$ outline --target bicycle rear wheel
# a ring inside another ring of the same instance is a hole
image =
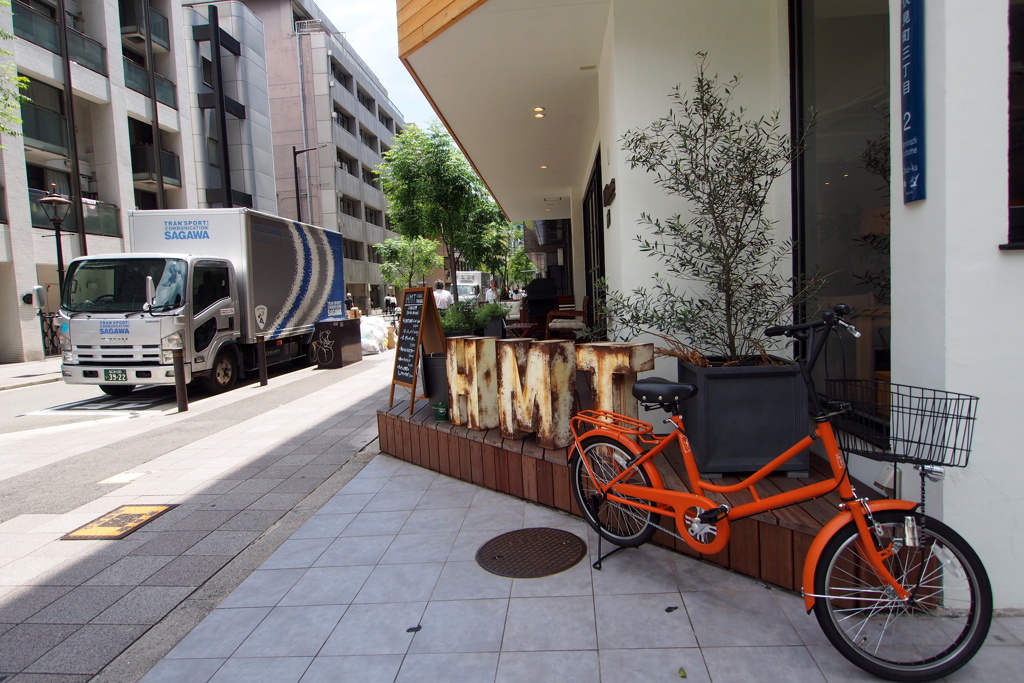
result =
[[[623,547],[634,547],[646,543],[653,535],[660,520],[660,515],[619,502],[605,499],[594,481],[606,484],[621,473],[633,454],[613,439],[603,436],[584,437],[580,442],[580,449],[573,461],[570,474],[572,490],[577,503],[589,525],[606,540]],[[639,468],[621,482],[640,486],[651,487],[651,481],[644,468]],[[584,460],[589,463],[594,478],[585,464]]]
[[[992,619],[992,593],[985,569],[973,549],[955,531],[938,521],[917,513],[886,511],[873,514],[883,533],[874,537],[880,548],[891,548],[893,554],[883,560],[888,570],[913,597],[907,604],[897,598],[867,562],[856,526],[851,522],[827,543],[815,572],[814,591],[816,598],[814,612],[821,628],[837,650],[857,666],[877,676],[899,681],[928,681],[948,675],[968,662],[982,645]],[[905,517],[913,517],[919,531],[919,543],[914,547],[905,542]]]

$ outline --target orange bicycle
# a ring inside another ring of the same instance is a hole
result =
[[[664,436],[655,436],[651,424],[609,411],[582,411],[571,420],[575,443],[570,450],[571,484],[574,497],[588,524],[604,539],[622,548],[642,545],[660,528],[705,555],[720,552],[729,541],[729,522],[838,491],[841,499],[837,515],[822,528],[809,549],[802,572],[803,600],[832,644],[851,662],[874,675],[898,681],[929,681],[952,673],[972,658],[984,642],[992,617],[992,590],[983,564],[963,538],[943,523],[924,514],[923,503],[894,499],[870,500],[856,495],[847,471],[847,454],[856,453],[892,463],[911,463],[921,473],[922,502],[925,476],[937,481],[946,466],[966,466],[977,406],[977,397],[900,385],[851,382],[830,383],[833,401],[818,395],[811,372],[831,332],[840,327],[860,336],[844,318],[851,310],[842,304],[812,323],[768,328],[768,336],[783,335],[804,341],[808,359],[799,361],[815,426],[813,432],[744,480],[734,485],[717,485],[701,479],[682,419],[682,404],[696,393],[696,386],[655,378],[638,381],[631,392],[646,410],[663,409],[672,413],[664,422],[674,429]],[[761,498],[754,486],[782,464],[820,442],[832,472],[829,479]],[[692,492],[667,489],[652,460],[672,442],[679,446]],[[737,493],[748,490],[753,501],[733,507],[712,500],[709,495]],[[660,525],[662,516],[672,518],[675,528]],[[840,449],[833,421],[844,443]]]

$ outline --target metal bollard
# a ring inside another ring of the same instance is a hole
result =
[[[175,376],[175,384],[178,412],[184,412],[188,411],[188,402],[184,368],[183,353],[183,349],[176,349],[172,351],[173,365]]]
[[[257,343],[257,356],[259,372],[260,384],[262,386],[267,386],[268,382],[268,376],[266,360],[265,339],[265,335],[259,335],[256,337]]]

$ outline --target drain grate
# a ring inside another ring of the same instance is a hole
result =
[[[579,562],[586,555],[586,545],[583,540],[570,532],[549,528],[529,528],[503,534],[488,541],[481,546],[476,555],[476,561],[484,569],[494,574],[512,578],[537,578],[551,575],[567,570]]]

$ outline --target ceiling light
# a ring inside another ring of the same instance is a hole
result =
[[[541,165],[540,168],[542,169],[546,169],[549,167],[546,165]]]
[[[534,117],[538,119],[544,118],[546,116],[542,113],[537,113],[533,115],[535,116]]]
[[[545,111],[545,108],[543,107],[534,107],[533,110],[535,112],[541,112]]]

